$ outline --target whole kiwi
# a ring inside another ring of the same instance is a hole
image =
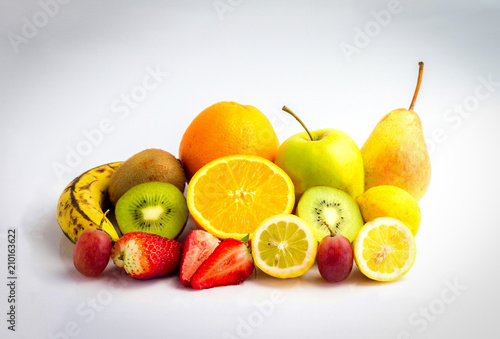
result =
[[[111,179],[108,191],[111,203],[115,205],[120,197],[131,188],[139,184],[147,182],[155,181],[171,183],[182,192],[184,192],[186,179],[184,170],[179,160],[174,156],[168,152],[160,149],[151,148],[142,151],[134,155],[125,161],[114,173]]]

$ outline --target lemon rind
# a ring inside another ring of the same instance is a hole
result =
[[[366,276],[371,279],[379,281],[392,281],[400,278],[406,274],[410,270],[414,263],[416,258],[416,246],[414,237],[410,228],[400,221],[396,219],[388,217],[380,217],[369,222],[362,227],[353,243],[354,251],[354,256],[356,264],[361,272]],[[383,273],[374,271],[369,268],[364,260],[360,260],[363,250],[362,243],[369,231],[376,227],[378,227],[383,224],[394,225],[403,231],[410,246],[409,249],[410,256],[403,267],[394,271],[393,273]]]

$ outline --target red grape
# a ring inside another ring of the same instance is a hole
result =
[[[109,261],[111,253],[112,245],[111,239],[109,235],[103,231],[95,229],[88,229],[83,232],[78,239],[74,249],[73,260],[75,267],[81,274],[88,276],[97,276],[105,269]]]
[[[346,279],[351,272],[353,264],[353,250],[351,244],[347,238],[339,234],[333,234],[324,237],[318,245],[317,256],[317,263],[320,274],[326,280],[330,282],[338,282]]]

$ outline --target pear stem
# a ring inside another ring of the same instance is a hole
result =
[[[417,97],[420,87],[422,79],[424,63],[421,61],[418,63],[419,67],[419,71],[416,88],[410,105],[409,110],[413,110]]]
[[[309,136],[311,140],[311,141],[315,141],[314,140],[312,136],[309,131],[305,125],[297,115],[287,107],[285,106],[283,106],[282,110],[288,113],[294,117],[302,126],[305,130]]]

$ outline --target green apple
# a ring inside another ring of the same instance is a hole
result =
[[[289,175],[293,182],[295,187],[296,201],[298,201],[305,190],[313,186],[330,186],[345,191],[355,199],[364,192],[364,173],[362,157],[359,148],[350,136],[344,132],[336,129],[327,128],[310,132],[298,117],[284,105],[283,110],[292,115],[303,126],[306,131],[291,136],[280,145],[276,158],[274,162]]]

